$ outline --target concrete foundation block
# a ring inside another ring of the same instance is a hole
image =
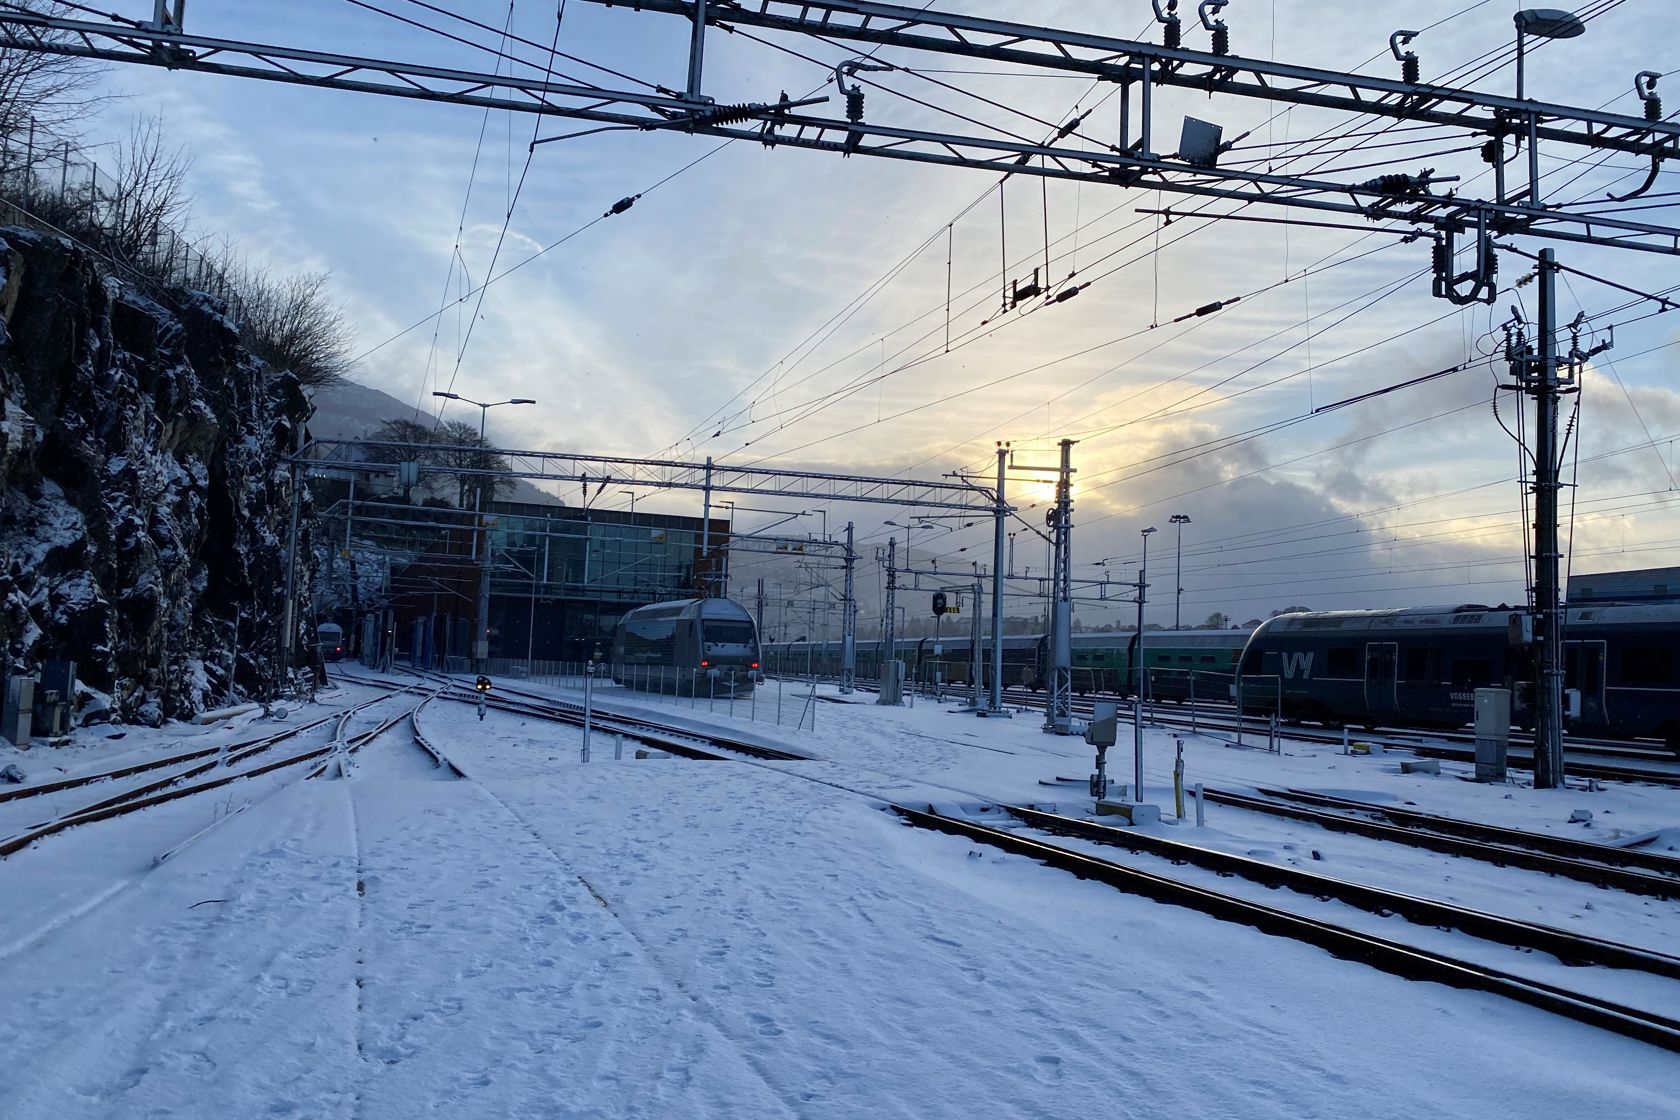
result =
[[[1379,743],[1354,742],[1349,745],[1349,755],[1380,755],[1384,753],[1383,745]]]
[[[1120,817],[1124,823],[1134,826],[1159,823],[1160,819],[1160,811],[1158,806],[1148,803],[1137,803],[1107,799],[1096,802],[1096,811],[1099,816],[1111,816]]]
[[[1441,772],[1439,760],[1433,759],[1414,759],[1400,762],[1400,770],[1402,774],[1424,774],[1437,775]]]

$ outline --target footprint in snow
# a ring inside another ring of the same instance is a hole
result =
[[[1039,1055],[1034,1058],[1034,1073],[1042,1082],[1053,1083],[1059,1081],[1062,1073],[1061,1068],[1062,1061],[1059,1057],[1052,1055]]]
[[[785,1032],[776,1024],[772,1017],[761,1013],[754,1012],[749,1014],[748,1019],[756,1026],[758,1035],[766,1037],[773,1037],[781,1035]]]

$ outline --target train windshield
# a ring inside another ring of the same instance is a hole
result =
[[[707,643],[718,644],[752,646],[755,641],[755,628],[751,622],[743,621],[709,621],[703,624],[704,639]]]

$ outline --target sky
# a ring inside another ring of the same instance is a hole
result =
[[[1197,204],[1148,191],[1034,181],[973,171],[737,144],[673,133],[613,132],[528,146],[587,125],[502,112],[129,66],[105,76],[118,98],[88,130],[94,144],[122,135],[137,115],[155,114],[194,157],[195,235],[233,238],[251,259],[279,271],[327,270],[356,334],[356,379],[428,409],[438,389],[486,400],[531,396],[538,405],[492,412],[491,435],[502,446],[787,466],[919,479],[990,468],[996,440],[1010,440],[1021,468],[1054,463],[1059,439],[1075,438],[1075,576],[1132,582],[1150,526],[1149,622],[1262,617],[1285,605],[1331,608],[1525,599],[1519,399],[1501,392],[1500,324],[1536,310],[1526,259],[1506,253],[1495,304],[1459,308],[1429,295],[1429,247],[1385,232],[1162,218],[1139,210]],[[1580,416],[1571,422],[1573,567],[1586,572],[1678,563],[1676,316],[1581,274],[1560,283],[1560,319],[1589,314],[1582,344],[1616,343],[1583,370]],[[956,57],[887,51],[865,99],[869,122],[1043,138],[1052,126],[1089,111],[1068,144],[1112,143],[1120,126],[1113,88]],[[1433,167],[1486,192],[1485,166],[1461,137],[1237,99],[1161,90],[1156,127],[1175,141],[1181,115],[1219,122],[1234,145],[1223,164],[1356,178]],[[497,38],[407,0],[193,1],[190,32],[480,70],[500,65],[491,52],[438,35],[436,27],[494,46]],[[544,65],[548,47],[654,84],[682,85],[687,27],[675,17],[569,0],[557,27],[553,2],[443,0],[435,4],[530,40],[517,54]],[[1583,38],[1537,46],[1528,59],[1531,97],[1639,114],[1633,74],[1673,64],[1650,44],[1680,42],[1680,12],[1659,0],[1596,0]],[[1324,0],[1236,0],[1225,10],[1234,54],[1398,77],[1387,43],[1394,17]],[[861,53],[827,41],[710,33],[704,90],[722,103],[833,92],[831,66]],[[1503,56],[1465,68],[1513,41],[1510,0],[1420,0],[1403,9],[1424,74],[1511,94],[1515,77]],[[1548,203],[1587,202],[1636,186],[1644,174],[1629,158],[1541,147]],[[1047,25],[1160,41],[1146,0],[1068,2],[1035,5],[1031,16]],[[1563,264],[1647,292],[1680,282],[1674,257],[1564,243]],[[946,522],[915,531],[916,560],[962,570],[990,557],[989,527]],[[1043,576],[1044,474],[1021,473],[1009,485],[1019,504],[1016,574]],[[1009,312],[1000,305],[1003,276],[1026,282],[1036,268],[1082,292],[1069,302]],[[902,512],[857,506],[828,510],[827,529],[855,520],[866,556],[911,520]],[[1319,407],[1465,362],[1452,376],[1317,416]],[[996,0],[937,0],[938,9],[1017,19],[1022,10]],[[737,522],[747,531],[810,505],[757,501]],[[1672,170],[1634,217],[1672,223]],[[624,88],[629,81],[557,57],[555,73]],[[697,514],[691,495],[643,495],[638,507]],[[1087,625],[1132,617],[1132,605],[1082,605]],[[1219,313],[1174,322],[1204,304],[1241,297]],[[150,15],[142,0],[112,0],[121,15]],[[1180,602],[1160,564],[1182,565]],[[616,200],[640,194],[631,210],[600,220]],[[1207,44],[1188,11],[1186,46]],[[1170,515],[1188,515],[1180,554]],[[1025,581],[1010,613],[1033,610]],[[471,289],[533,257],[476,297]]]

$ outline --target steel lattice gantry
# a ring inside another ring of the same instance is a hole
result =
[[[591,84],[487,73],[188,34],[167,21],[152,23],[115,17],[103,22],[0,9],[0,47],[576,119],[632,130],[671,130],[789,147],[1135,187],[1180,194],[1402,222],[1427,231],[1516,234],[1680,255],[1680,227],[1631,220],[1611,213],[1562,211],[1508,197],[1502,187],[1488,199],[1432,190],[1431,182],[1406,176],[1314,178],[1199,164],[1154,152],[1149,101],[1154,87],[1166,86],[1436,124],[1479,137],[1531,136],[1549,144],[1635,155],[1659,162],[1680,154],[1680,124],[1466,90],[1343,73],[1040,27],[854,0],[761,0],[754,4],[646,0],[623,7],[681,15],[697,25],[688,92],[619,90]],[[698,94],[702,26],[748,26],[1002,61],[1105,78],[1139,94],[1140,133],[1137,142],[1086,150],[1054,140],[1039,145],[982,129],[970,135],[800,113],[816,100],[717,104]]]
[[[308,469],[349,468],[364,472],[396,474],[403,460],[417,463],[420,476],[435,474],[465,477],[488,476],[577,483],[581,485],[612,483],[656,489],[683,490],[832,502],[853,502],[958,511],[996,513],[998,502],[993,490],[961,479],[934,481],[789,470],[768,466],[747,466],[591,455],[581,453],[426,445],[360,440],[316,439],[305,446],[295,461]],[[505,459],[507,470],[470,465],[473,457]],[[468,465],[432,465],[427,458],[447,454]]]

